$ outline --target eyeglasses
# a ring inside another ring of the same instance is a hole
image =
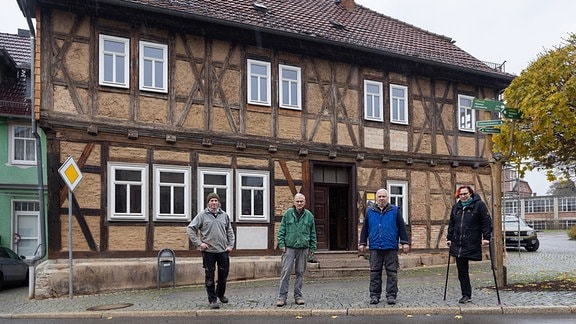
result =
[[[295,201],[295,203],[303,203],[306,201]]]
[[[465,196],[469,194],[468,192],[464,193],[459,193],[459,196]]]

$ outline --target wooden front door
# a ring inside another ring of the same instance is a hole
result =
[[[329,188],[325,187],[314,187],[314,203],[313,210],[315,221],[317,237],[317,249],[321,250],[325,250],[329,249],[328,240],[330,234],[329,231]]]

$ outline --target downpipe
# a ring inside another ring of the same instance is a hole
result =
[[[41,136],[38,132],[38,126],[34,115],[35,111],[35,50],[36,44],[35,29],[31,19],[28,15],[29,12],[26,0],[17,0],[20,8],[26,19],[30,33],[31,41],[31,82],[30,97],[31,107],[31,123],[32,133],[35,139],[37,168],[38,186],[37,185],[39,204],[39,243],[39,253],[35,255],[29,263],[29,293],[28,298],[32,300],[35,296],[35,277],[36,279],[35,267],[47,256],[46,241],[46,226],[45,203],[45,194],[43,178],[42,140]]]

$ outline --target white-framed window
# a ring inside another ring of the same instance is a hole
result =
[[[517,215],[519,209],[518,206],[518,201],[515,199],[511,200],[504,200],[502,201],[503,209],[503,214],[506,215]]]
[[[154,220],[162,221],[166,220],[173,221],[191,221],[190,194],[190,167],[180,166],[154,165],[153,169],[154,179]]]
[[[475,132],[475,113],[472,108],[472,104],[474,97],[463,95],[458,95],[458,126],[459,130],[469,132]]]
[[[391,180],[387,182],[387,188],[389,196],[389,203],[396,206],[400,207],[402,211],[402,215],[405,222],[407,224],[409,223],[408,216],[408,182],[404,181],[397,181]]]
[[[238,221],[261,221],[268,222],[270,218],[269,215],[269,171],[241,170],[237,170],[236,177],[236,202],[237,200],[236,213],[238,216]]]
[[[369,120],[378,121],[383,121],[383,86],[382,82],[371,81],[369,80],[364,80],[364,111],[365,119]]]
[[[228,199],[232,197],[232,170],[230,169],[211,168],[205,167],[199,167],[197,171],[198,175],[198,182],[197,211],[198,213],[207,208],[206,198],[208,194],[214,192],[218,194],[220,198],[220,208],[228,213],[232,220],[232,199]]]
[[[108,220],[123,220],[146,221],[148,217],[148,165],[144,164],[112,162],[108,162]]]
[[[10,160],[10,164],[27,165],[36,165],[36,140],[33,135],[31,126],[13,124],[9,126]]]
[[[301,68],[292,66],[285,65],[279,64],[279,107],[285,108],[301,110]]]
[[[558,201],[559,211],[562,212],[576,212],[576,197],[558,197]]]
[[[168,76],[168,47],[166,44],[162,44],[140,41],[139,46],[139,69],[140,71],[139,76],[140,90],[167,93]]]
[[[13,200],[12,204],[14,219],[14,225],[13,232],[18,235],[19,242],[13,246],[13,250],[19,255],[24,255],[28,259],[32,259],[37,251],[40,241],[39,232],[40,228],[39,207],[39,202],[35,200]]]
[[[269,106],[271,105],[271,63],[248,59],[247,62],[247,79],[248,103],[251,104]]]
[[[408,87],[404,86],[392,84],[390,86],[390,120],[392,123],[403,124],[408,124]]]
[[[127,88],[129,87],[129,68],[130,64],[129,59],[129,39],[100,34],[99,37],[99,85]]]

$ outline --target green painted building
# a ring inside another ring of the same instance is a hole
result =
[[[38,163],[37,151],[45,152],[46,141],[42,131],[38,129],[37,137],[31,118],[32,113],[31,96],[31,39],[28,31],[19,30],[19,35],[0,33],[0,245],[8,247],[29,259],[38,254],[41,238],[40,201],[39,197],[40,189],[46,181],[45,175],[43,181],[38,182],[39,174],[37,167]],[[45,170],[45,157],[42,157],[42,166]],[[41,146],[36,145],[38,136],[41,141]]]

